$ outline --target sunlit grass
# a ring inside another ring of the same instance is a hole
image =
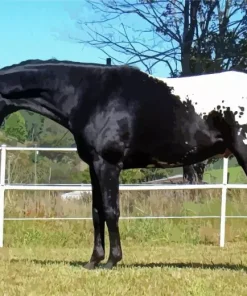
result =
[[[246,277],[247,263],[247,219],[226,219],[226,245],[225,249],[219,248],[219,239],[220,219],[166,219],[120,220],[119,224],[123,250],[123,259],[116,269],[107,272],[101,268],[89,272],[82,267],[91,255],[93,240],[93,230],[92,221],[5,221],[4,228],[4,248],[0,250],[0,295],[107,295],[163,295],[247,295]],[[185,216],[220,215],[220,190],[165,190],[167,191],[121,193],[120,199],[122,216]],[[59,195],[52,192],[45,192],[13,191],[6,194],[5,217],[91,217],[91,197],[83,197],[79,200],[63,201]],[[227,215],[247,215],[246,190],[229,190],[227,201]],[[109,243],[107,238],[106,243],[106,258],[109,251]],[[106,229],[106,238],[108,234]]]
[[[173,244],[160,246],[136,244],[123,244],[124,258],[117,268],[107,271],[100,268],[89,272],[82,267],[91,254],[91,248],[87,247],[73,248],[46,248],[42,247],[32,248],[5,248],[0,251],[0,295],[106,295],[190,295],[247,295],[246,275],[247,265],[247,243],[237,243],[227,244],[226,248],[221,249],[217,246],[210,246],[186,244]]]
[[[247,181],[246,175],[245,174],[243,170],[240,166],[235,166],[237,167],[230,167],[228,168],[229,178],[228,182],[231,184],[245,184]],[[222,183],[223,177],[223,169],[215,169],[211,170],[207,170],[204,175],[203,180],[209,183]]]

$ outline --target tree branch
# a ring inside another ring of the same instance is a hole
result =
[[[195,55],[197,62],[195,65],[197,75],[201,71],[207,71],[210,63],[212,67],[210,71],[214,71],[215,68],[214,63],[219,68],[229,67],[233,60],[238,61],[243,63],[242,59],[236,59],[236,53],[231,56],[230,51],[236,51],[236,48],[240,46],[240,40],[244,40],[246,29],[246,12],[243,11],[243,4],[245,0],[241,0],[241,3],[234,3],[229,0],[222,0],[208,1],[198,0],[194,1],[190,0],[96,0],[86,0],[96,14],[94,18],[89,21],[82,21],[78,22],[89,37],[84,39],[76,38],[79,43],[96,47],[108,56],[111,56],[112,60],[118,63],[126,62],[130,64],[140,63],[146,71],[150,72],[159,63],[165,63],[172,75],[176,75],[181,63],[183,74],[191,74],[191,54]],[[114,57],[114,53],[108,53],[114,51],[122,55],[124,58]],[[133,19],[135,23],[133,26],[127,25],[129,18]],[[242,17],[234,17],[241,12]],[[221,10],[222,2],[224,5]]]

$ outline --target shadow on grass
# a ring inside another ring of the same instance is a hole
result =
[[[219,269],[236,270],[242,270],[246,272],[247,272],[247,266],[246,266],[242,264],[227,264],[229,263],[222,264],[206,263],[199,263],[195,262],[185,263],[179,263],[175,262],[177,263],[157,263],[131,264],[122,265],[123,267],[130,268],[136,267],[137,268],[153,268],[157,267],[166,268],[178,268],[182,269],[183,268],[202,269],[206,269],[215,270]]]
[[[206,269],[215,270],[219,269],[234,270],[236,271],[241,270],[247,272],[247,266],[246,266],[242,264],[232,264],[228,263],[222,264],[206,263],[206,264],[194,262],[186,263],[164,263],[158,262],[160,263],[143,263],[137,264],[139,263],[131,264],[119,264],[118,267],[121,268],[157,268],[155,267],[164,268],[178,268],[182,269],[183,268],[202,269]],[[32,260],[24,259],[14,259],[10,260],[11,263],[30,262],[42,265],[59,264],[70,265],[70,266],[83,268],[86,264],[88,262],[74,261],[52,260],[44,260],[30,259]],[[99,264],[98,268],[97,269],[104,267],[104,264]]]

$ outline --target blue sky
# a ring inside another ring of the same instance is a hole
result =
[[[65,59],[77,61],[96,62],[102,62],[103,55],[97,50],[90,48],[83,48],[83,46],[66,38],[75,29],[75,20],[71,19],[71,14],[81,8],[81,1],[42,1],[0,0],[0,35],[1,39],[0,54],[0,67],[19,62],[22,60],[35,58],[44,59],[48,59],[54,57],[58,59]],[[60,37],[64,34],[64,38]]]
[[[46,0],[41,1],[35,0],[0,0],[0,68],[4,66],[14,64],[27,59],[49,59],[53,57],[58,59],[87,62],[105,63],[106,55],[95,48],[85,46],[77,43],[69,38],[68,35],[83,37],[83,31],[78,29],[76,25],[76,19],[80,16],[89,19],[91,11],[85,5],[82,0],[54,0],[50,1]],[[162,66],[162,72],[161,69],[155,72],[155,75],[160,75],[165,76],[169,74]]]

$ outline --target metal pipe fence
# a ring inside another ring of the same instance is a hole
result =
[[[1,146],[0,185],[0,247],[3,247],[4,231],[4,221],[42,220],[89,220],[93,218],[61,218],[57,217],[51,218],[4,218],[4,206],[5,190],[42,190],[65,191],[69,190],[82,191],[91,191],[91,184],[77,184],[73,185],[69,184],[41,184],[37,185],[29,184],[6,184],[5,180],[6,164],[6,155],[7,151],[62,151],[66,152],[78,150],[75,148],[55,148],[33,147],[8,147],[5,145]],[[224,247],[225,243],[225,226],[226,218],[247,218],[247,216],[226,216],[226,211],[227,189],[247,189],[247,184],[227,184],[228,170],[228,159],[223,158],[223,180],[222,184],[202,184],[192,185],[188,184],[178,185],[161,185],[157,184],[149,185],[134,185],[128,184],[126,185],[120,184],[120,191],[162,190],[206,189],[222,189],[221,200],[221,212],[219,216],[155,216],[133,217],[120,217],[120,219],[130,220],[137,219],[209,219],[211,218],[220,219],[220,247]]]

